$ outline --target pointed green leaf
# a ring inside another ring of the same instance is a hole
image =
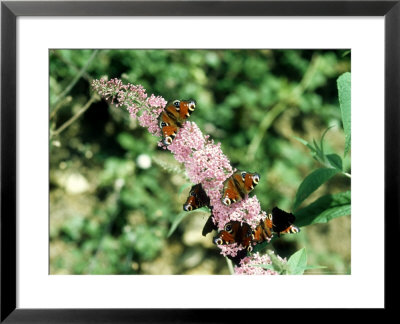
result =
[[[335,154],[327,154],[325,156],[329,163],[332,167],[337,169],[341,171],[343,170],[342,161],[341,157],[339,155]]]
[[[315,148],[305,140],[296,136],[293,136],[293,137],[304,145],[308,147],[312,152],[316,152]]]
[[[320,147],[322,155],[325,155],[323,147],[323,141],[325,136],[329,130],[333,127],[335,126],[331,126],[326,129],[321,137],[320,143]]]
[[[178,193],[181,194],[186,188],[191,187],[194,185],[190,183],[186,183],[184,184],[178,189]]]
[[[294,204],[293,210],[297,209],[302,202],[311,194],[323,184],[340,171],[335,168],[319,168],[314,171],[306,177],[300,185],[297,191]]]
[[[167,237],[170,237],[176,229],[180,223],[189,213],[190,212],[182,211],[184,212],[180,212],[174,220],[172,224],[168,233]]]
[[[325,195],[321,197],[306,207],[303,208],[294,213],[296,218],[295,224],[300,227],[301,227],[317,223],[325,223],[337,217],[346,216],[351,214],[351,191],[347,191],[342,193]]]
[[[340,76],[337,80],[338,93],[340,108],[341,110],[342,120],[345,136],[345,143],[344,156],[349,152],[351,144],[351,72],[346,72]]]

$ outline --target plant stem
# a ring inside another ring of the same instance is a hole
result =
[[[97,49],[93,51],[92,54],[84,66],[79,72],[73,79],[71,82],[65,89],[56,99],[52,104],[53,105],[57,105],[59,101],[63,99],[70,91],[75,85],[77,82],[82,76],[86,71],[90,64],[97,54],[99,50],[97,50]]]
[[[319,56],[313,56],[306,72],[303,78],[300,82],[298,86],[293,89],[291,96],[288,97],[288,100],[276,103],[269,111],[264,117],[259,125],[258,132],[253,138],[249,146],[247,153],[247,157],[249,161],[253,161],[256,153],[267,131],[272,124],[279,115],[284,111],[287,106],[289,100],[292,101],[292,96],[297,101],[306,90],[315,73],[319,60]]]
[[[351,174],[350,174],[346,172],[342,172],[346,177],[351,178]]]
[[[72,97],[70,96],[68,96],[63,99],[63,100],[59,102],[50,114],[50,119],[54,118],[54,117],[60,108],[64,105],[71,102],[72,101]]]
[[[74,115],[56,130],[50,134],[50,138],[57,136],[64,130],[80,117],[91,105],[94,102],[98,100],[98,96],[95,94],[93,94],[91,98],[89,100],[85,105],[84,107],[83,107]]]

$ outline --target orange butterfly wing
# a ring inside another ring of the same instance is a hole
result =
[[[224,182],[223,192],[221,200],[223,204],[228,206],[245,198],[246,195],[253,190],[256,185],[258,184],[260,177],[257,173],[250,173],[242,171],[237,171],[229,178]]]
[[[242,200],[241,191],[240,193],[239,189],[236,184],[235,177],[234,179],[235,173],[234,175],[227,179],[224,183],[222,199],[221,200],[223,204],[228,206],[229,205],[238,201]]]
[[[182,126],[185,121],[195,109],[195,101],[192,100],[188,101],[183,101],[175,100],[175,101],[168,103],[160,115],[159,120],[159,127],[161,128],[162,136],[162,140],[165,145],[170,145],[175,137],[178,131]]]
[[[243,247],[248,248],[252,240],[252,236],[251,227],[246,223],[241,224],[239,221],[233,221],[226,224],[224,230],[220,231],[214,239],[214,243],[220,245],[231,244],[236,243],[243,246]],[[231,229],[228,231],[226,226],[230,226]]]

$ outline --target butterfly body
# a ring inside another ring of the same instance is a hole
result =
[[[196,105],[195,101],[191,100],[175,100],[167,104],[167,105],[161,113],[159,117],[159,126],[161,130],[162,136],[162,140],[163,144],[168,145],[172,144],[173,139],[176,137],[178,131],[186,120],[194,110]]]
[[[260,179],[259,173],[251,173],[243,171],[237,171],[230,177],[224,182],[223,191],[221,201],[224,205],[228,206],[232,204],[240,201],[244,199],[255,187],[258,183]]]

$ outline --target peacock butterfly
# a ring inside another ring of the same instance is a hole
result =
[[[243,171],[236,171],[232,176],[225,180],[223,187],[223,191],[221,201],[224,205],[228,206],[241,200],[244,199],[247,194],[251,192],[258,183],[260,179],[259,173],[251,173]]]
[[[183,209],[186,211],[191,211],[205,206],[209,207],[210,201],[210,200],[203,188],[200,182],[199,184],[193,185],[190,190],[189,195],[184,205],[183,204]]]
[[[170,145],[176,136],[178,131],[182,126],[186,119],[190,117],[190,114],[194,111],[196,104],[194,100],[175,100],[167,104],[167,105],[161,113],[159,117],[159,126],[161,130],[162,136],[162,141],[164,145]]]
[[[277,234],[279,238],[281,234],[293,233],[297,233],[301,230],[297,226],[293,224],[295,221],[295,217],[292,213],[288,213],[282,210],[277,207],[274,207],[264,220],[261,220],[259,225],[258,225],[253,233],[253,242],[260,243],[271,237],[273,232]]]
[[[272,223],[272,231],[278,234],[278,238],[281,234],[292,233],[297,233],[301,230],[298,227],[293,224],[295,221],[295,216],[291,213],[286,212],[282,210],[277,207],[272,208],[272,213],[269,214],[267,218],[268,220],[268,224],[271,225]]]
[[[227,223],[224,227],[224,229],[218,232],[217,236],[215,236],[213,240],[215,244],[220,245],[232,244],[236,243],[239,245],[241,245],[248,250],[251,251],[252,247],[251,245],[252,239],[252,230],[250,226],[246,223],[242,223],[238,221],[232,221]]]

